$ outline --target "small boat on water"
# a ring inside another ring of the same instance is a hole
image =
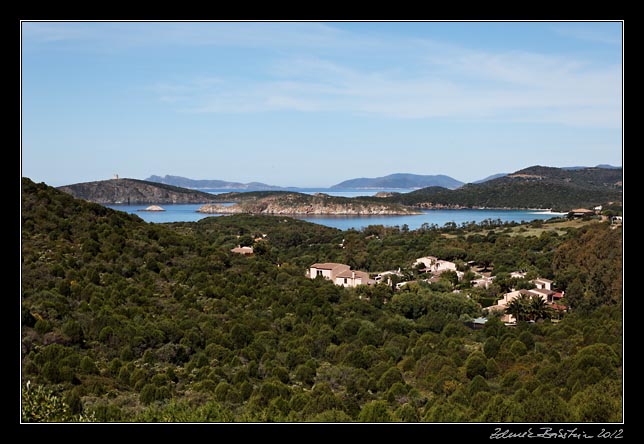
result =
[[[144,209],[140,209],[137,211],[159,212],[166,211],[165,209],[157,205],[151,205]]]

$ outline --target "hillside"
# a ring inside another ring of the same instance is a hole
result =
[[[587,168],[576,170],[567,170],[551,167],[533,166],[502,177],[476,184],[467,184],[456,190],[451,190],[439,187],[431,187],[387,198],[384,200],[426,208],[451,208],[474,207],[501,208],[539,208],[565,212],[577,207],[591,207],[602,204],[622,201],[622,169]]]
[[[144,180],[151,182],[160,183],[184,188],[195,189],[237,189],[260,190],[276,190],[283,189],[280,187],[266,184],[259,182],[244,183],[219,180],[207,180],[192,179],[179,176],[168,175],[162,176],[153,175]]]
[[[535,236],[510,236],[501,225],[495,234],[487,227],[411,230],[373,226],[363,231],[342,231],[285,217],[238,215],[203,219],[195,223],[149,224],[134,216],[75,198],[54,188],[22,178],[21,202],[21,381],[22,421],[167,422],[528,422],[622,422],[622,232],[602,223]],[[416,284],[395,293],[390,286],[342,288],[322,278],[308,279],[304,272],[314,262],[341,262],[371,273],[400,268],[409,274],[415,258],[429,254],[453,261],[491,261],[499,281],[518,268],[554,280],[566,293],[566,301],[574,310],[558,322],[520,323],[511,329],[492,317],[481,331],[466,327],[466,321],[483,314],[479,301],[496,297],[502,288],[476,289],[463,282],[457,295],[449,280],[429,285]],[[234,246],[257,238],[254,257],[231,254]],[[444,236],[456,230],[464,236]]]
[[[359,178],[347,180],[332,186],[331,188],[366,189],[405,189],[422,188],[432,186],[438,186],[450,189],[454,189],[460,187],[464,183],[445,175],[422,175],[398,173],[382,177],[370,178]]]
[[[217,202],[237,202],[233,205],[227,206],[219,204],[206,204],[197,211],[204,213],[217,214],[238,214],[242,213],[253,214],[319,215],[398,215],[419,214],[418,210],[394,203],[389,203],[360,198],[335,197],[322,193],[312,195],[301,193],[279,191],[228,193],[215,196]]]
[[[157,183],[125,178],[81,183],[59,187],[60,190],[68,193],[77,198],[101,204],[187,204],[206,203],[212,200],[213,194]]]

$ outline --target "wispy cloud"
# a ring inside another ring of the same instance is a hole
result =
[[[368,71],[321,59],[303,58],[283,60],[273,71],[274,76],[245,82],[235,79],[223,79],[218,85],[196,88],[192,85],[181,110],[185,112],[210,112],[225,113],[285,111],[317,112],[321,111],[379,115],[396,118],[500,119],[510,121],[559,123],[565,125],[619,128],[621,124],[621,74],[619,66],[593,70],[582,62],[529,53],[489,53],[461,51],[461,53],[430,60],[424,69],[416,69],[408,73],[399,70],[381,71]],[[180,89],[186,85],[173,85]]]
[[[509,121],[558,123],[563,125],[617,128],[621,127],[621,65],[599,66],[584,59],[536,52],[471,49],[445,42],[391,34],[363,33],[329,23],[81,23],[25,23],[22,28],[27,48],[45,45],[89,51],[127,51],[133,48],[180,46],[210,49],[245,49],[258,57],[257,70],[250,75],[234,77],[212,66],[201,68],[201,76],[181,78],[179,73],[162,74],[151,87],[160,102],[181,112],[202,113],[243,113],[285,111],[366,114],[401,119],[492,119]],[[601,28],[562,25],[555,31],[573,38],[610,44],[619,43],[615,35]]]
[[[579,40],[610,45],[620,45],[622,40],[622,35],[605,29],[595,29],[584,28],[577,26],[572,27],[570,26],[560,26],[555,28],[555,32],[560,35],[573,38]]]
[[[263,22],[154,22],[99,22],[95,23],[81,22],[23,22],[22,27],[25,43],[32,46],[45,45],[53,43],[65,43],[70,47],[92,51],[100,51],[106,49],[114,51],[145,47],[178,46],[214,46],[244,48],[262,48],[271,47],[277,50],[296,49],[344,48],[349,51],[359,45],[363,49],[377,42],[372,39],[356,35],[324,23],[305,23],[295,22],[285,23]]]

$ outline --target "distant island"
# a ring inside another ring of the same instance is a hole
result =
[[[193,204],[206,203],[212,200],[213,195],[209,193],[135,179],[125,178],[115,178],[115,179],[81,183],[63,186],[58,188],[74,197],[101,204]]]
[[[465,183],[445,175],[421,175],[401,173],[397,173],[382,177],[370,178],[359,178],[347,180],[332,186],[331,188],[360,189],[405,189],[424,188],[432,186],[438,186],[449,189],[457,189]]]
[[[212,196],[220,202],[234,202],[234,205],[227,206],[220,203],[208,204],[201,207],[197,211],[202,213],[215,214],[269,214],[292,215],[403,215],[422,214],[419,210],[395,203],[379,202],[357,198],[335,197],[320,192],[313,195],[293,192],[273,191],[262,192],[229,193]]]

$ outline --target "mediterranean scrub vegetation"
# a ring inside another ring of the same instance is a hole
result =
[[[413,230],[372,226],[362,230],[342,231],[284,217],[249,216],[209,217],[195,223],[148,224],[140,218],[76,199],[50,187],[22,179],[22,290],[21,299],[22,421],[251,422],[359,421],[452,422],[577,422],[622,421],[622,231],[600,222],[536,235],[518,234],[507,225],[485,224]],[[466,324],[512,284],[509,272],[517,269],[555,281],[569,309],[561,321],[522,322],[510,328],[492,316],[482,329],[472,330]],[[412,279],[418,271],[411,267],[415,258],[430,254],[456,262],[466,273],[461,282],[448,275],[438,282],[409,284],[396,291],[386,284],[348,289],[321,278],[307,279],[306,268],[314,262],[342,262],[372,273],[398,268]],[[471,288],[472,263],[485,264],[498,277],[489,289]],[[254,241],[255,255],[247,257],[230,252],[241,240]]]

